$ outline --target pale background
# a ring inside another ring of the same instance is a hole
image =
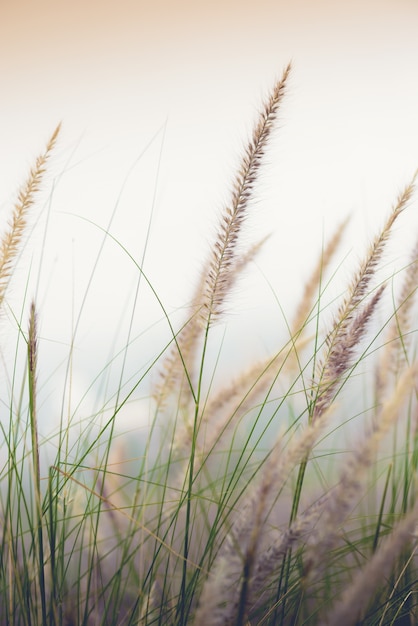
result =
[[[170,314],[185,305],[213,235],[218,213],[229,198],[231,177],[262,98],[291,58],[294,65],[288,93],[243,240],[248,244],[267,233],[273,234],[232,304],[228,354],[240,365],[244,358],[274,350],[286,330],[276,297],[288,317],[326,237],[348,212],[354,219],[338,261],[354,262],[387,213],[400,190],[418,166],[418,2],[411,0],[311,1],[154,1],[105,0],[61,2],[56,0],[3,2],[0,6],[0,65],[1,87],[0,143],[0,218],[6,221],[17,189],[59,120],[64,124],[45,189],[55,188],[52,198],[44,194],[37,214],[40,218],[19,265],[8,300],[19,312],[27,282],[29,299],[36,292],[42,338],[40,356],[44,403],[55,418],[61,409],[65,357],[103,235],[98,227],[107,228],[117,204],[110,231],[140,263],[148,230],[150,235],[143,267]],[[90,288],[75,339],[72,403],[75,407],[105,363],[125,344],[138,273],[117,245],[107,240]],[[146,330],[163,316],[144,282],[141,288],[131,337],[144,333],[131,347],[126,370],[134,379],[168,336],[165,322]],[[418,233],[417,203],[396,227],[397,246],[388,264],[388,276],[406,262],[408,247]],[[82,403],[84,414],[103,405],[102,389],[92,389]],[[3,352],[14,345],[4,320]],[[117,366],[109,378],[109,388],[118,386]],[[138,420],[138,404],[125,413],[132,420]],[[350,272],[343,268],[338,279],[340,287]],[[51,370],[55,383],[44,382]]]

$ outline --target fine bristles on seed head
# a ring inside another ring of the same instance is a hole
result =
[[[27,216],[30,209],[34,203],[36,195],[40,188],[42,180],[46,170],[46,163],[56,143],[60,129],[60,125],[58,125],[47,144],[45,152],[36,159],[35,166],[30,171],[29,176],[25,184],[19,192],[8,230],[3,235],[0,245],[0,306],[2,304],[7,286],[11,275],[14,261],[17,256],[27,222]]]
[[[291,69],[290,63],[284,71],[282,77],[276,83],[261,111],[250,140],[246,148],[237,174],[233,183],[231,203],[224,209],[220,222],[219,231],[209,258],[202,269],[201,276],[191,303],[188,320],[176,338],[172,348],[162,368],[162,380],[157,384],[154,394],[158,402],[163,402],[185,374],[188,380],[185,386],[189,389],[193,379],[194,359],[202,335],[221,314],[225,299],[235,284],[238,277],[263,244],[264,240],[257,244],[244,255],[237,255],[237,243],[253,192],[254,185],[258,176],[262,159],[276,120],[280,104],[284,96],[286,85]]]
[[[365,334],[368,323],[385,289],[385,285],[381,285],[376,291],[371,299],[355,316],[351,315],[352,323],[347,325],[344,320],[338,321],[327,341],[328,348],[324,363],[320,363],[317,387],[317,393],[312,414],[313,421],[321,418],[324,412],[333,401],[336,390],[342,383],[342,378],[352,366],[355,349]]]
[[[239,170],[234,181],[231,202],[225,209],[221,222],[219,233],[214,245],[208,269],[203,296],[202,319],[204,326],[209,325],[222,311],[222,307],[226,296],[230,291],[236,258],[236,249],[238,238],[253,192],[253,188],[258,176],[262,159],[277,116],[279,107],[285,93],[286,84],[291,70],[291,63],[284,70],[281,79],[277,81],[259,116],[259,120],[253,131],[252,137],[245,150]]]
[[[347,297],[341,306],[341,313],[340,317],[345,320],[346,324],[350,323],[352,313],[368,293],[371,281],[375,273],[381,258],[395,222],[406,208],[412,197],[415,188],[415,184],[418,173],[418,169],[408,184],[399,195],[380,233],[376,236],[369,249],[369,253],[365,258],[354,278]]]
[[[406,207],[412,196],[418,171],[416,172],[411,181],[400,194],[380,233],[376,236],[364,260],[355,275],[347,295],[340,306],[332,329],[327,338],[327,349],[325,357],[319,367],[316,400],[313,408],[312,419],[318,419],[332,400],[341,378],[349,369],[353,363],[354,350],[364,335],[369,321],[382,295],[385,286],[381,285],[374,293],[369,302],[367,298],[370,292],[370,286],[381,259],[392,229],[393,224]]]

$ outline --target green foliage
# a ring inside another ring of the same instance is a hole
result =
[[[390,308],[386,282],[378,274],[393,225],[412,199],[415,178],[402,192],[338,302],[327,306],[325,298],[335,276],[330,268],[348,223],[343,222],[323,249],[288,328],[288,336],[263,360],[251,363],[237,375],[219,385],[215,377],[223,352],[218,346],[217,326],[225,314],[225,300],[264,242],[243,251],[240,239],[263,159],[286,88],[290,65],[264,104],[232,185],[231,200],[222,214],[218,235],[203,266],[185,321],[180,325],[170,316],[142,266],[109,230],[95,227],[128,260],[154,297],[169,333],[167,343],[134,379],[126,371],[127,358],[138,349],[130,334],[137,303],[133,303],[125,347],[101,367],[97,379],[103,394],[100,404],[87,415],[69,399],[77,338],[75,330],[68,349],[61,415],[56,430],[41,438],[39,392],[47,376],[41,372],[43,342],[37,327],[37,302],[30,305],[28,325],[23,314],[12,313],[17,338],[13,361],[3,363],[10,391],[1,408],[0,532],[0,622],[9,625],[71,624],[96,625],[193,625],[412,624],[418,622],[417,497],[418,436],[416,355],[414,316],[418,247],[411,254],[411,261],[398,276],[402,285]],[[58,135],[56,131],[18,198],[10,231],[4,235],[1,255],[2,306],[26,224],[45,171],[45,163]],[[120,437],[116,421],[146,380],[153,383],[147,402],[150,419],[143,439]],[[92,289],[95,265],[86,290]]]

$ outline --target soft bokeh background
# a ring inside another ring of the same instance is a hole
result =
[[[228,199],[232,176],[261,99],[291,58],[294,68],[287,96],[244,238],[247,244],[268,233],[273,233],[230,309],[228,358],[239,363],[258,352],[274,350],[276,340],[286,335],[283,314],[288,317],[326,237],[348,212],[354,217],[339,260],[347,264],[337,279],[341,288],[353,262],[389,210],[400,188],[410,179],[418,164],[418,4],[415,0],[293,1],[236,1],[100,0],[89,1],[17,0],[0,6],[0,72],[1,78],[0,159],[1,219],[6,220],[17,189],[59,120],[64,124],[47,182],[55,188],[52,195],[44,194],[35,229],[21,260],[9,298],[12,307],[19,306],[30,275],[28,297],[36,292],[40,313],[42,370],[66,373],[62,364],[76,328],[72,392],[75,406],[104,365],[126,342],[138,275],[132,262],[116,243],[108,238],[99,257],[105,228],[140,262],[168,311],[179,321],[214,231],[217,215]],[[133,380],[168,337],[167,326],[162,320],[162,311],[144,282],[141,286],[131,338],[136,337],[125,368]],[[398,246],[392,253],[388,274],[405,264],[407,247],[418,233],[417,205],[397,225]],[[51,389],[45,384],[46,401],[59,414],[63,388],[55,381]],[[96,388],[84,398],[86,412],[103,403]],[[138,406],[128,410],[130,419],[138,420]],[[108,385],[117,387],[119,379],[110,372]]]

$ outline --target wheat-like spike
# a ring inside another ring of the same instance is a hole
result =
[[[55,146],[60,129],[60,125],[58,125],[47,144],[45,152],[36,159],[34,168],[30,170],[29,176],[25,184],[19,192],[8,230],[3,235],[0,245],[0,306],[2,305],[5,293],[11,276],[13,263],[19,251],[19,248],[27,221],[27,215],[35,200],[35,197],[40,188],[43,176],[46,170],[46,164],[51,152]]]
[[[368,292],[370,283],[374,275],[383,254],[384,249],[389,238],[393,225],[398,218],[408,205],[414,192],[416,179],[418,175],[418,169],[408,184],[398,196],[397,200],[392,209],[381,232],[376,236],[370,247],[369,252],[360,267],[353,281],[347,297],[343,302],[340,308],[340,313],[338,317],[347,325],[351,322],[351,316]]]
[[[344,324],[337,326],[335,337],[329,348],[325,363],[323,363],[319,381],[317,394],[312,415],[312,420],[314,421],[322,417],[322,415],[334,398],[337,389],[341,382],[341,378],[349,369],[352,365],[353,361],[354,350],[366,332],[367,325],[385,289],[385,285],[381,285],[376,291],[371,299],[355,316],[351,315],[352,320],[352,324],[348,326]]]
[[[328,402],[332,402],[335,392],[341,378],[351,366],[354,349],[365,333],[367,324],[383,292],[384,285],[377,290],[369,303],[361,311],[361,304],[368,294],[371,281],[376,271],[392,229],[393,224],[406,207],[412,196],[418,171],[416,171],[411,181],[400,194],[381,231],[375,238],[368,253],[357,272],[346,296],[339,308],[333,328],[327,338],[327,352],[319,372],[317,397],[313,408],[312,419],[318,419],[326,408]]]
[[[246,149],[238,172],[234,181],[231,202],[225,210],[209,264],[203,297],[202,320],[205,327],[211,323],[222,311],[222,306],[231,284],[231,269],[234,265],[238,236],[245,218],[249,202],[252,197],[253,188],[258,176],[262,159],[278,112],[279,106],[283,98],[287,81],[291,70],[290,62],[279,81],[277,81],[269,98],[263,107],[249,143]]]
[[[158,402],[163,402],[172,391],[186,371],[190,382],[193,377],[194,356],[200,339],[205,330],[220,314],[226,296],[234,285],[238,275],[258,250],[257,246],[248,254],[237,258],[236,249],[238,238],[258,174],[263,156],[284,94],[287,80],[291,70],[290,62],[280,79],[276,83],[268,100],[262,109],[248,145],[245,150],[240,167],[234,181],[230,205],[226,207],[222,216],[218,234],[210,258],[204,266],[191,305],[188,321],[176,338],[176,341],[163,365],[162,376],[153,394]]]
[[[359,622],[374,591],[384,578],[390,575],[396,560],[400,555],[405,546],[413,542],[417,547],[418,502],[413,509],[398,523],[384,542],[373,555],[361,571],[357,571],[355,577],[333,609],[318,623],[331,626],[337,624],[341,626],[353,626]]]
[[[370,304],[365,304],[363,312],[358,310],[369,291],[369,286],[378,266],[395,221],[405,209],[413,194],[418,171],[417,169],[411,181],[400,194],[381,231],[375,238],[368,253],[357,272],[346,296],[339,308],[334,326],[327,338],[327,353],[321,367],[318,386],[319,387],[312,418],[317,420],[332,398],[340,377],[351,367],[354,348],[363,336],[366,329],[366,325],[382,294],[383,286],[375,292]]]
[[[357,446],[345,464],[340,475],[340,479],[327,502],[323,512],[320,524],[310,538],[312,546],[309,550],[310,555],[307,559],[308,564],[307,568],[311,580],[314,580],[318,569],[323,561],[323,556],[334,546],[337,536],[339,527],[344,521],[355,498],[363,488],[364,475],[374,460],[381,442],[397,419],[401,409],[417,382],[418,368],[417,362],[404,372],[391,396],[384,403],[377,419],[373,421],[373,425],[368,435]]]

